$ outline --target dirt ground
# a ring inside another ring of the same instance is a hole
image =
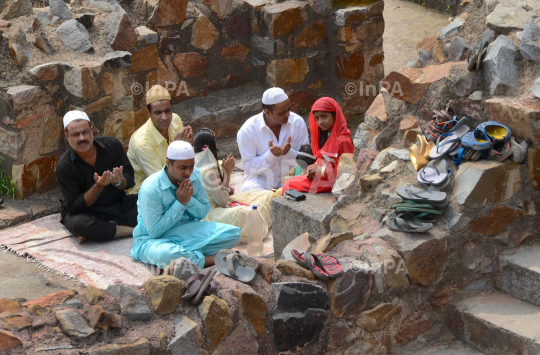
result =
[[[419,40],[437,34],[442,28],[448,24],[448,15],[442,14],[423,8],[422,6],[399,0],[385,0],[385,9],[384,14],[386,25],[384,37],[385,65],[386,74],[406,65],[409,60],[417,57],[415,46]],[[0,298],[9,298],[22,297],[28,299],[36,298],[63,289],[76,289],[81,293],[82,289],[70,280],[66,280],[55,273],[48,273],[35,267],[35,264],[28,263],[24,257],[19,257],[8,252],[0,252]],[[13,208],[30,212],[32,206],[38,205],[45,206],[50,210],[47,214],[58,212],[60,204],[58,200],[61,195],[58,188],[48,193],[22,201],[6,199],[5,208]],[[232,153],[236,158],[240,158],[236,142],[236,137],[218,141],[219,150],[224,153]],[[353,134],[357,127],[350,127]],[[0,77],[0,82],[4,78]]]

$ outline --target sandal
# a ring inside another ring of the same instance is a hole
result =
[[[473,71],[474,70],[478,72],[480,69],[487,53],[488,42],[484,42],[480,41],[476,48],[470,48],[467,56],[468,70]],[[471,56],[472,53],[472,58]]]
[[[469,132],[462,136],[461,140],[461,144],[465,147],[470,148],[477,151],[489,149],[491,146],[491,141],[487,135],[487,134],[480,130],[476,129],[472,132]]]
[[[315,254],[311,254],[307,253],[305,256],[305,262],[309,270],[317,277],[323,280],[327,280],[330,278],[329,277],[328,273],[324,270],[324,266],[322,264],[320,260]]]
[[[381,224],[381,228],[385,223],[392,230],[396,231],[414,233],[422,233],[427,231],[433,227],[433,223],[423,223],[417,218],[411,214],[406,212],[393,212],[384,218]]]
[[[428,204],[418,204],[411,201],[403,201],[402,203],[393,205],[392,208],[396,209],[396,211],[403,212],[409,212],[413,214],[417,218],[422,220],[422,222],[432,223],[436,220],[427,218],[430,214],[441,215],[442,212],[435,210],[433,206]]]
[[[501,162],[505,160],[510,157],[513,153],[513,152],[511,148],[511,143],[507,141],[495,140],[492,145],[491,149],[489,150],[488,159],[495,160]]]
[[[342,274],[343,274],[343,270],[338,261],[335,257],[325,254],[315,254],[319,259],[323,267],[323,270],[327,273],[330,278],[336,278]],[[291,255],[296,262],[300,265],[309,270],[308,264],[306,263],[306,259],[304,255],[308,253],[301,253],[295,249],[291,249]]]
[[[196,304],[203,298],[211,294],[215,291],[215,282],[213,279],[217,273],[217,269],[212,269],[214,270],[207,271],[206,274],[198,274],[193,276],[187,280],[187,290],[181,298],[181,300],[186,300],[192,298],[191,303]]]
[[[480,130],[482,132],[491,140],[497,140],[508,141],[511,136],[511,130],[506,126],[499,123],[495,121],[488,121],[482,123],[477,126],[476,130]]]
[[[247,283],[251,282],[254,278],[258,267],[258,263],[256,259],[238,251],[234,251],[229,249],[224,249],[217,253],[215,257],[215,263],[216,267],[222,274],[242,282]]]
[[[425,184],[430,184],[438,186],[442,185],[449,179],[453,173],[452,170],[448,169],[447,163],[445,159],[439,159],[439,160],[432,162],[422,169],[421,169],[417,175],[417,179],[420,183]]]
[[[469,127],[465,125],[459,125],[455,131],[447,133],[441,134],[437,140],[435,148],[430,151],[429,156],[432,160],[440,157],[456,147],[459,143],[462,136],[466,134],[469,130]],[[459,121],[463,123],[463,120]]]
[[[414,168],[418,171],[424,167],[429,163],[429,153],[436,145],[432,142],[428,143],[424,135],[417,135],[416,140],[417,138],[417,143],[409,148],[409,155]]]
[[[510,140],[512,156],[511,154],[511,161],[515,163],[519,163],[520,164],[525,162],[527,155],[528,146],[531,144],[531,140],[527,139],[519,143],[517,141],[513,136]]]
[[[399,196],[405,200],[416,202],[428,203],[434,206],[441,207],[445,206],[448,202],[447,198],[447,194],[445,192],[420,189],[412,186],[401,186],[395,191]]]

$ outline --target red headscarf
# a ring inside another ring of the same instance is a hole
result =
[[[322,97],[313,104],[309,118],[309,123],[311,135],[311,144],[313,155],[320,159],[324,155],[333,158],[338,157],[339,137],[344,135],[350,138],[350,131],[347,126],[346,120],[342,111],[338,103],[330,97]],[[313,113],[315,111],[335,112],[335,120],[331,130],[330,136],[322,148],[319,145],[319,132],[320,130],[317,124],[316,119]]]

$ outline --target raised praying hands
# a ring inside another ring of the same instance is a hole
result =
[[[315,163],[307,167],[307,178],[311,180],[315,177],[316,174],[319,169],[319,164],[317,163]]]
[[[230,176],[235,165],[235,158],[234,158],[231,153],[226,159],[223,159],[222,164],[223,170]]]
[[[193,145],[193,131],[191,127],[190,126],[186,126],[183,130],[176,135],[175,140],[179,141],[177,140],[185,141]]]
[[[274,146],[273,144],[273,140],[269,141],[269,147],[272,154],[277,157],[285,155],[290,151],[291,147],[291,142],[292,138],[290,135],[288,139],[283,146]]]
[[[186,206],[189,202],[194,192],[191,181],[188,179],[186,179],[180,183],[176,192],[176,197],[179,202],[183,205]]]
[[[121,166],[117,168],[113,168],[112,176],[111,179],[110,184],[114,185],[123,180],[123,166]]]
[[[110,182],[112,177],[112,173],[110,171],[106,171],[101,175],[103,176],[100,176],[96,173],[94,173],[94,179],[96,183],[99,187],[103,187],[107,186]]]

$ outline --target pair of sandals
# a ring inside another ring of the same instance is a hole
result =
[[[426,138],[431,141],[436,142],[440,135],[452,131],[456,127],[458,123],[457,116],[454,110],[448,106],[446,109],[439,111],[433,110],[434,116],[433,114],[432,119],[428,124],[421,127],[422,132]]]
[[[511,130],[506,126],[495,121],[488,121],[480,124],[473,132],[469,132],[463,135],[461,139],[461,143],[464,147],[480,151],[490,149],[494,141],[501,141],[506,142],[510,140],[511,134]]]
[[[344,272],[339,262],[335,257],[325,254],[320,254],[302,253],[295,249],[291,249],[291,255],[296,262],[303,267],[309,270],[317,277],[323,280],[327,280],[331,278],[336,278],[343,274]]]
[[[181,296],[181,300],[189,300],[194,305],[198,304],[205,297],[211,294],[215,291],[215,282],[213,279],[219,270],[213,269],[212,270],[208,270],[205,274],[201,273],[193,276],[187,280],[187,288],[185,293]]]
[[[418,188],[413,186],[401,186],[395,191],[403,200],[423,204],[428,204],[434,207],[445,207],[448,203],[448,197],[446,193],[442,191],[436,191],[428,187],[425,189]]]
[[[453,181],[452,180],[453,171],[448,168],[448,164],[444,158],[439,158],[432,161],[418,172],[417,177],[418,182],[425,185],[429,185],[436,186],[439,188],[443,188]]]
[[[395,212],[405,212],[413,214],[414,217],[418,218],[421,222],[434,223],[435,221],[434,216],[442,215],[441,211],[436,210],[434,206],[430,204],[424,204],[418,203],[411,201],[405,200],[402,202],[391,206],[397,211]]]
[[[468,70],[470,71],[474,71],[478,72],[482,66],[484,60],[486,56],[489,43],[486,41],[480,41],[476,48],[470,48],[467,56]]]
[[[381,223],[381,229],[385,224],[392,230],[401,232],[414,233],[421,233],[426,232],[433,227],[433,223],[422,222],[416,217],[412,214],[408,212],[392,212],[385,217]]]

